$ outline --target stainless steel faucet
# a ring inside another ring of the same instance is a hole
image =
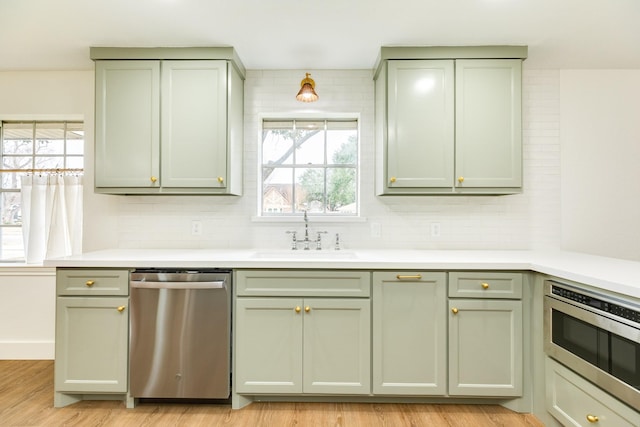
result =
[[[309,241],[308,226],[308,219],[307,212],[305,209],[304,213],[304,217],[303,217],[305,225],[304,238],[303,242],[304,244],[304,250],[309,250],[309,245],[310,239]]]

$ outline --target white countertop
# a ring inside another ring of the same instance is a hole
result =
[[[551,251],[487,251],[481,250],[463,251],[457,250],[443,251],[421,250],[363,250],[323,251],[249,250],[227,249],[223,250],[203,249],[114,249],[86,253],[82,255],[46,260],[44,265],[50,267],[71,267],[92,268],[107,267],[152,268],[301,268],[425,270],[529,270],[583,283],[610,291],[640,299],[640,262],[636,262],[571,252]]]

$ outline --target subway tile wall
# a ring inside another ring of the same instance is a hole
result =
[[[560,248],[560,155],[559,124],[559,70],[528,70],[525,63],[523,74],[523,142],[524,190],[522,194],[503,196],[481,196],[377,197],[374,193],[374,89],[371,70],[248,70],[245,85],[245,100],[244,195],[240,197],[222,196],[119,196],[117,222],[119,248],[289,248],[288,230],[302,230],[302,221],[270,222],[256,220],[259,185],[257,178],[258,147],[260,136],[260,119],[271,115],[356,114],[360,119],[361,167],[360,199],[362,220],[346,222],[321,222],[312,217],[310,224],[311,231],[329,231],[324,245],[331,248],[334,234],[339,233],[344,248],[399,249],[531,249]],[[320,99],[313,104],[303,104],[294,99],[306,71],[312,73]],[[201,221],[202,235],[191,235],[192,221]],[[431,236],[431,224],[440,224],[440,236]]]

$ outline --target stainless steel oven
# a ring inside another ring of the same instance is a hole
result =
[[[544,330],[545,352],[552,357],[634,408],[640,407],[640,304],[620,299],[611,295],[581,288],[573,285],[547,280],[545,284],[544,311]]]

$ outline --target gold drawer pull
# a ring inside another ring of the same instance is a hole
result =
[[[150,180],[152,183],[156,183],[158,179],[156,178],[158,177],[152,176],[151,175]]]
[[[398,275],[396,276],[398,280],[400,280],[415,279],[419,280],[423,277],[419,274],[415,275]]]
[[[482,288],[486,290],[487,289],[489,288],[489,284],[485,282],[481,283]]]
[[[455,307],[454,306],[451,310],[454,315],[458,314],[459,310]]]
[[[296,313],[300,313],[301,311],[301,307],[297,306],[296,305],[295,309],[294,309]]]
[[[310,306],[305,306],[305,309],[304,309],[306,313],[309,313],[311,309]]]
[[[599,420],[598,416],[593,415],[589,414],[586,417],[587,421],[591,423],[597,423]]]
[[[125,309],[127,307],[123,306],[119,306],[118,308],[117,306],[117,312],[118,310],[121,314]]]
[[[87,280],[85,284],[88,287],[92,287],[95,283],[95,281],[93,280]]]

